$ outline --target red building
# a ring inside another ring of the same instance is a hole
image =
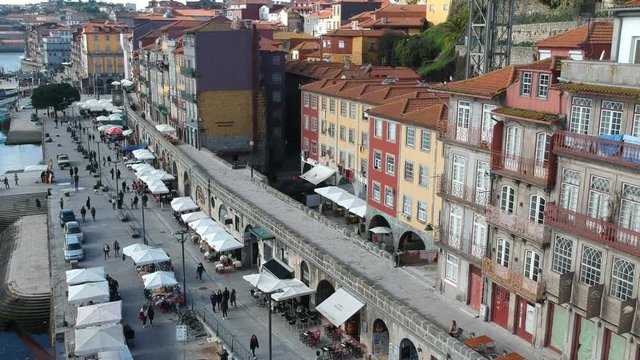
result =
[[[369,193],[367,199],[367,204],[378,210],[392,217],[396,217],[396,198],[397,194],[399,165],[400,133],[400,127],[398,123],[371,116],[369,123],[369,162],[368,185]]]
[[[318,95],[305,91],[301,91],[301,96],[302,100],[301,107],[301,134],[303,154],[305,160],[309,158],[318,161],[318,113]]]
[[[613,24],[605,22],[591,22],[560,34],[542,40],[535,43],[535,47],[539,55],[539,59],[543,60],[552,56],[558,56],[570,58],[574,60],[596,60],[601,59],[605,60],[610,58],[610,51],[612,42],[613,28]]]

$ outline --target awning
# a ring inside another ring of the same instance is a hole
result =
[[[140,149],[132,151],[132,153],[136,159],[141,160],[150,160],[155,159],[155,157],[149,150],[145,149]]]
[[[392,233],[392,230],[388,227],[378,226],[380,227],[376,227],[369,229],[370,232],[378,234],[388,234]]]
[[[272,240],[276,237],[267,230],[261,227],[254,227],[249,229],[249,232],[255,236],[259,239],[264,241],[265,240]]]
[[[300,176],[300,178],[306,180],[315,185],[320,183],[327,179],[334,174],[336,170],[330,168],[322,165],[316,165],[311,169]]]
[[[121,152],[127,152],[137,150],[144,149],[148,146],[145,144],[140,144],[136,145],[126,146],[121,148]]]
[[[202,211],[198,211],[194,212],[188,213],[181,215],[182,222],[187,223],[192,222],[201,219],[208,218],[208,215]]]
[[[174,211],[176,211],[180,212],[194,210],[198,208],[198,205],[189,197],[177,197],[179,198],[174,198],[171,202],[171,206]]]
[[[105,351],[98,353],[98,359],[101,360],[133,360],[133,358],[130,351],[128,347],[125,346],[123,349],[114,351]]]
[[[316,291],[307,286],[300,280],[295,278],[290,280],[286,280],[287,287],[284,287],[282,292],[276,292],[271,295],[272,299],[276,301],[282,301],[299,297],[311,294]]]
[[[280,279],[289,279],[293,278],[293,270],[288,266],[277,259],[273,259],[269,260],[263,264],[262,269],[267,271],[276,277]]]
[[[346,291],[340,288],[338,290],[315,308],[319,312],[333,324],[336,326],[341,326],[352,316],[365,305]]]
[[[178,284],[175,278],[174,272],[162,271],[156,271],[156,272],[148,274],[142,276],[143,282],[145,289],[155,289],[163,287],[174,286]]]

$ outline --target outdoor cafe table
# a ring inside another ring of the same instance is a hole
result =
[[[519,354],[514,352],[498,357],[494,358],[494,360],[524,360],[525,358]]]
[[[495,341],[494,340],[487,336],[483,335],[484,336],[481,336],[464,340],[464,344],[469,347],[473,349],[479,348],[480,347],[491,343]]]

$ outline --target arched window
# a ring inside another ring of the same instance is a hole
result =
[[[452,195],[459,197],[464,196],[463,192],[465,180],[465,158],[462,156],[454,155],[453,159],[452,180]]]
[[[497,263],[504,267],[508,267],[509,266],[510,254],[510,242],[504,239],[500,238],[497,242],[497,248],[496,259]]]
[[[596,285],[600,283],[601,270],[602,264],[602,251],[596,249],[588,246],[584,246],[581,264],[580,281],[585,284],[589,286]]]
[[[563,237],[557,235],[555,242],[553,256],[553,262],[552,266],[554,271],[563,274],[571,271],[572,263],[572,251],[573,241]]]
[[[521,142],[521,128],[511,126],[506,129],[505,152],[508,158],[512,158],[520,154]]]
[[[635,272],[635,264],[624,259],[614,257],[614,261],[612,269],[612,275],[610,292],[610,296],[623,300],[627,300],[633,296]]]
[[[544,223],[544,213],[546,201],[543,197],[536,195],[532,195],[530,201],[530,210],[529,219],[540,224]]]
[[[515,197],[515,190],[512,186],[503,185],[501,191],[501,203],[500,201],[501,210],[510,213],[512,213],[514,209]]]
[[[536,252],[528,250],[525,255],[525,260],[524,275],[528,278],[534,281],[538,281],[538,275],[540,267],[540,255]]]

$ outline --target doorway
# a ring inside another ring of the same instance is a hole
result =
[[[482,300],[482,273],[481,269],[473,265],[470,265],[469,293],[468,298],[468,305],[475,310],[479,310]]]
[[[505,289],[495,284],[493,286],[493,293],[492,316],[492,321],[504,328],[507,329],[508,325],[509,311],[509,307],[510,293]]]
[[[595,340],[596,327],[595,323],[576,314],[576,322],[574,344],[572,354],[572,360],[584,360],[593,359],[595,354],[594,344]]]
[[[516,334],[527,342],[531,342],[533,337],[533,330],[535,326],[535,308],[534,304],[530,303],[525,299],[518,296],[517,299],[517,315]]]

